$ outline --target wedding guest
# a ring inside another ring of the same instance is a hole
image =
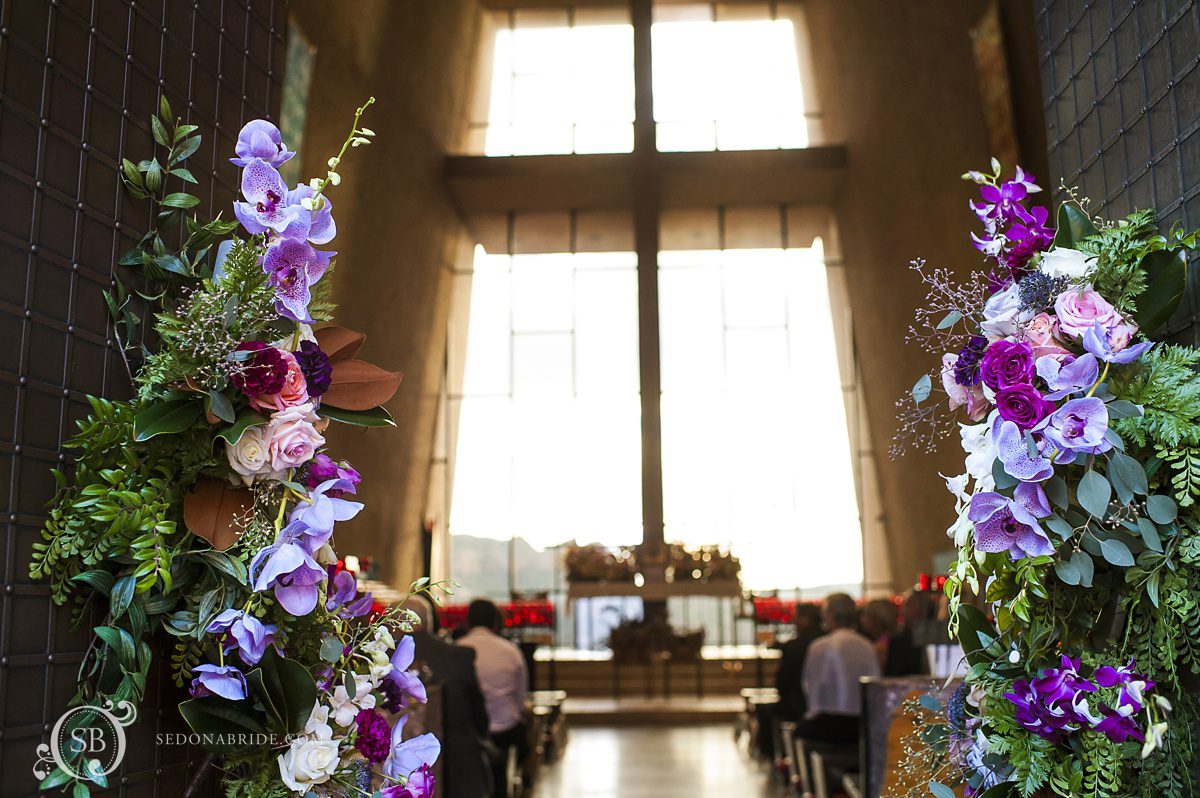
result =
[[[525,701],[528,688],[525,658],[516,646],[499,635],[503,617],[495,603],[485,599],[476,599],[468,606],[467,619],[468,632],[458,641],[458,645],[474,649],[476,653],[476,669],[487,709],[491,739],[500,753],[493,763],[494,797],[503,798],[508,793],[506,769],[510,750],[515,748],[518,762],[523,760],[528,748],[528,737],[524,721]]]
[[[901,612],[903,624],[890,643],[883,670],[886,676],[896,676],[924,674],[929,672],[924,646],[935,642],[932,626],[936,612],[936,604],[928,592],[912,591],[905,599]]]
[[[491,764],[485,753],[484,742],[489,736],[489,720],[476,671],[476,653],[474,649],[449,644],[437,637],[438,621],[436,612],[427,598],[418,594],[405,602],[404,607],[418,615],[421,624],[412,635],[415,645],[415,661],[424,665],[429,671],[431,684],[440,685],[443,703],[441,728],[438,735],[442,743],[442,763],[452,763],[452,767],[443,767],[438,782],[438,793],[446,798],[483,798],[489,794],[491,775]]]
[[[890,599],[875,599],[865,604],[859,614],[859,628],[862,634],[871,641],[875,649],[881,670],[885,668],[888,659],[890,646],[898,628],[898,613],[896,605]]]
[[[825,598],[823,609],[823,621],[828,633],[818,638],[809,645],[803,672],[803,683],[808,706],[805,716],[797,725],[796,735],[800,738],[834,743],[854,743],[858,740],[861,709],[860,678],[880,676],[879,659],[871,642],[855,630],[857,614],[854,600],[848,594],[836,593]]]
[[[781,658],[776,672],[775,685],[780,698],[776,704],[760,704],[756,706],[758,733],[756,742],[760,753],[769,761],[776,758],[775,728],[780,721],[797,721],[805,715],[807,707],[803,686],[803,669],[809,647],[821,634],[821,610],[817,604],[797,602],[794,612],[795,637],[781,645]]]

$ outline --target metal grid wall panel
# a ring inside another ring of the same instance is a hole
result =
[[[200,126],[205,142],[187,164],[199,179],[200,217],[229,212],[237,187],[237,169],[227,161],[241,124],[256,116],[276,117],[280,105],[286,14],[282,0],[0,0],[0,492],[4,504],[0,615],[0,797],[33,796],[35,751],[74,693],[77,670],[90,636],[70,629],[70,612],[52,607],[47,586],[30,581],[26,568],[54,487],[50,467],[66,462],[63,445],[87,410],[87,393],[123,399],[132,393],[118,352],[114,349],[102,291],[110,285],[116,256],[134,244],[149,222],[148,208],[123,193],[117,174],[121,157],[137,161],[154,151],[148,120],[163,92],[177,115]],[[173,708],[180,697],[164,666],[152,674],[141,722],[130,731],[128,753],[110,795],[179,797],[195,764],[197,749],[156,744],[157,734],[184,730]]]
[[[1156,207],[1163,227],[1179,222],[1190,228],[1200,227],[1200,46],[1200,8],[1194,0],[1039,0],[1036,21],[1050,161],[1054,187],[1061,180],[1092,199],[1092,211],[1116,219],[1138,208]],[[1188,295],[1168,329],[1169,336],[1181,342],[1200,343],[1200,272],[1192,267]]]

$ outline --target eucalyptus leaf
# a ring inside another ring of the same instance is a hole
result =
[[[930,781],[928,786],[930,791],[935,798],[956,798],[954,791],[945,785],[935,781]]]
[[[1110,419],[1130,418],[1143,416],[1143,412],[1141,407],[1127,400],[1118,399],[1111,402],[1106,405]]]
[[[1137,518],[1137,524],[1138,530],[1145,545],[1153,551],[1161,553],[1163,550],[1161,539],[1157,527],[1149,520],[1145,518]]]
[[[205,407],[206,411],[210,411],[218,418],[232,424],[236,424],[237,418],[231,400],[223,393],[219,391],[210,391],[206,394],[205,403]]]
[[[1134,566],[1135,560],[1127,545],[1122,541],[1115,539],[1102,540],[1100,544],[1102,553],[1106,561],[1113,565],[1125,567]]]
[[[1126,454],[1115,452],[1110,455],[1109,462],[1110,473],[1115,470],[1119,475],[1121,480],[1135,493],[1139,495],[1146,495],[1149,491],[1145,471],[1139,462]]]
[[[1071,537],[1074,532],[1074,527],[1068,522],[1062,518],[1056,515],[1051,515],[1046,521],[1047,526],[1061,538],[1065,540]]]
[[[1055,573],[1062,582],[1069,585],[1076,586],[1080,584],[1082,580],[1082,576],[1078,567],[1074,562],[1070,560],[1058,562],[1055,566]]]
[[[1147,512],[1154,522],[1161,525],[1169,524],[1176,519],[1178,511],[1177,505],[1170,497],[1163,495],[1154,495],[1148,497],[1146,501]]]
[[[931,377],[926,373],[916,382],[911,390],[912,397],[915,403],[919,404],[926,400],[930,395],[932,387]]]
[[[1087,553],[1083,551],[1077,551],[1072,555],[1071,560],[1072,564],[1077,568],[1080,574],[1080,586],[1085,587],[1091,587],[1094,575],[1094,563],[1092,557]]]
[[[1059,476],[1056,475],[1041,484],[1049,500],[1056,506],[1064,509],[1069,506],[1068,490],[1065,481]]]
[[[330,635],[322,638],[320,649],[320,657],[325,661],[331,663],[335,663],[340,660],[343,654],[344,647],[341,641],[335,636]]]
[[[1102,519],[1106,514],[1112,493],[1111,484],[1095,470],[1089,470],[1084,475],[1079,484],[1077,491],[1077,499],[1081,507],[1095,518]]]
[[[993,462],[992,473],[995,486],[998,490],[1005,490],[1015,487],[1018,482],[1018,480],[1007,473],[1004,468],[1002,461],[998,458]]]
[[[951,328],[955,324],[963,318],[962,314],[957,311],[953,311],[948,314],[938,323],[937,328],[939,330],[943,330]]]

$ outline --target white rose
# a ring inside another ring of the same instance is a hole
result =
[[[1087,277],[1097,266],[1097,258],[1074,249],[1057,247],[1045,253],[1042,257],[1039,268],[1041,272],[1053,278],[1064,278],[1075,280]]]
[[[315,738],[304,737],[293,740],[288,751],[278,757],[279,767],[282,780],[292,790],[298,793],[307,793],[313,786],[327,782],[340,766],[339,745],[329,734],[329,727],[325,725],[321,737]]]
[[[376,699],[372,692],[373,687],[370,676],[360,674],[355,676],[356,689],[355,696],[351,699],[344,685],[338,685],[335,689],[330,701],[335,722],[339,725],[345,727],[351,725],[360,710],[374,708],[376,704]]]
[[[268,442],[267,427],[263,425],[254,425],[246,428],[236,443],[226,445],[226,454],[230,467],[238,474],[245,485],[250,486],[256,477],[271,475],[277,473],[271,468]]]
[[[980,324],[981,328],[990,340],[994,341],[1016,334],[1018,325],[1029,320],[1034,315],[1029,310],[1021,311],[1018,286],[1014,283],[1006,289],[990,297],[985,304],[984,309],[985,321]]]

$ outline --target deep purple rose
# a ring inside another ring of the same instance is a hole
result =
[[[1005,387],[999,390],[996,395],[996,404],[1000,417],[1007,421],[1011,421],[1022,431],[1030,429],[1056,409],[1054,403],[1045,400],[1041,393],[1027,383]]]
[[[983,355],[980,370],[983,382],[995,391],[1015,385],[1030,384],[1035,373],[1035,364],[1032,347],[1026,341],[1014,342],[1006,340],[999,340],[992,343]]]
[[[371,763],[376,764],[382,762],[386,759],[389,753],[391,744],[391,727],[383,716],[374,709],[364,709],[357,714],[354,721],[358,732],[353,746]]]
[[[971,387],[978,385],[980,381],[980,363],[988,344],[987,338],[980,335],[970,336],[967,344],[960,351],[954,366],[954,379],[960,386]]]
[[[288,362],[279,350],[260,341],[244,341],[238,345],[231,358],[235,363],[235,368],[229,378],[235,387],[248,397],[277,394],[283,387],[288,373]]]
[[[332,368],[326,355],[314,341],[302,341],[299,350],[293,353],[299,364],[306,381],[308,396],[315,398],[320,397],[330,388],[332,374]]]

